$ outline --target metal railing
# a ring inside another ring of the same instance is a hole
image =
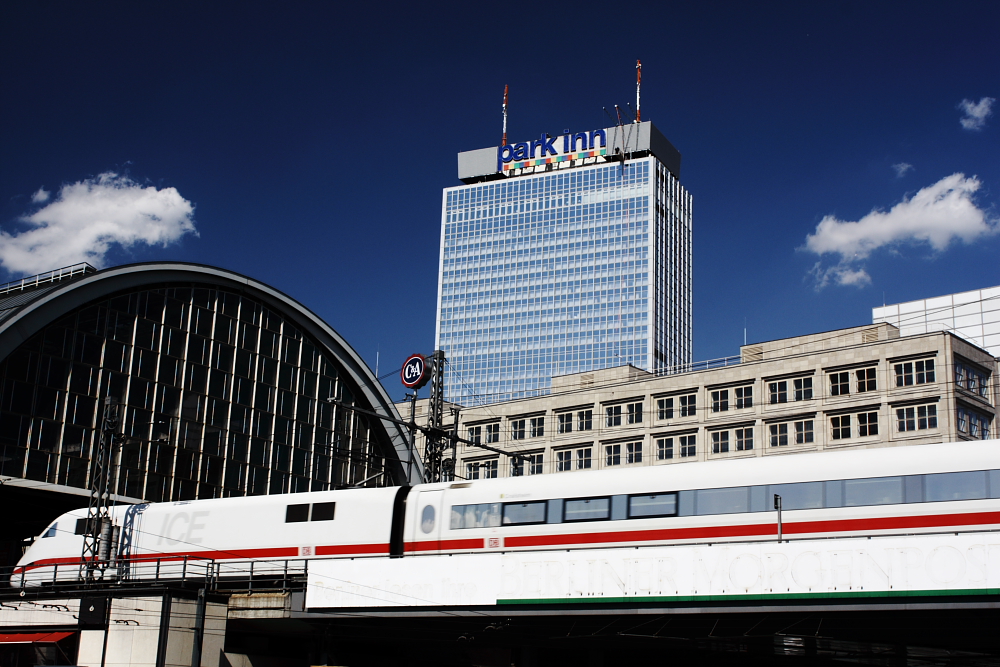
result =
[[[88,576],[87,567],[81,562],[49,564],[31,567],[0,567],[0,597],[20,596],[24,592],[52,592],[93,589],[159,587],[196,587],[222,593],[287,592],[304,590],[308,573],[308,559],[244,560],[219,560],[184,556],[186,557],[154,558],[121,560]]]
[[[654,375],[660,376],[680,374],[701,371],[738,365],[743,361],[740,355],[731,356],[708,360],[676,365],[658,369]]]
[[[30,289],[49,283],[54,283],[97,272],[97,269],[88,263],[85,262],[57,269],[40,274],[5,283],[0,285],[0,296],[19,291]]]

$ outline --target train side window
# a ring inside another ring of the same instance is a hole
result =
[[[725,514],[734,513],[744,513],[749,511],[749,487],[729,487],[728,488],[704,489],[696,491],[696,514],[701,515]]]
[[[515,525],[536,524],[545,523],[547,501],[536,501],[538,502],[518,503],[506,503],[503,507],[503,525]]]
[[[990,494],[989,498],[1000,498],[1000,470],[989,470],[988,473],[988,481]]]
[[[844,486],[845,506],[851,507],[858,506],[871,506],[889,504],[901,504],[903,500],[903,477],[895,477],[888,477],[844,480]]]
[[[450,529],[454,530],[459,529],[498,527],[501,523],[501,505],[497,503],[485,503],[481,504],[457,505],[451,507]]]
[[[844,480],[824,481],[824,506],[828,508],[839,508],[844,506]]]
[[[561,499],[553,499],[548,501],[548,506],[547,523],[553,524],[556,523],[561,523],[563,514],[562,510],[564,501]]]
[[[662,493],[658,494],[629,496],[628,507],[628,515],[629,519],[673,516],[677,515],[677,493]]]
[[[588,521],[605,520],[610,519],[611,500],[607,497],[600,497],[598,498],[586,498],[566,500],[564,504],[564,522]]]
[[[903,503],[919,503],[924,501],[924,475],[909,475],[903,477],[904,488]]]
[[[80,518],[82,519],[77,519],[75,527],[75,535],[85,535],[87,532],[87,518]]]
[[[294,504],[286,506],[286,514],[285,523],[305,522],[308,521],[309,515],[309,504]]]
[[[987,489],[988,477],[986,471],[976,471],[972,472],[965,472],[930,474],[924,475],[927,502],[940,501],[982,499],[988,498]]]
[[[776,494],[782,497],[782,510],[819,509],[824,507],[823,482],[803,482],[769,486],[769,492],[772,496]]]
[[[773,511],[773,501],[768,504],[768,487],[765,485],[750,486],[750,511],[754,512]]]
[[[58,523],[54,523],[40,536],[43,538],[48,538],[53,537],[56,535]]]
[[[324,503],[315,503],[312,507],[311,521],[329,521],[334,519],[335,511],[335,502],[328,502]]]

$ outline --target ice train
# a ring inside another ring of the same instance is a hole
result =
[[[982,441],[761,457],[372,489],[359,489],[120,506],[112,512],[119,537],[113,548],[113,570],[129,580],[189,574],[210,563],[216,576],[259,574],[277,562],[301,564],[311,559],[352,558],[422,558],[444,554],[611,547],[638,547],[676,544],[763,541],[789,539],[1000,530],[1000,440]],[[86,509],[60,515],[26,551],[10,579],[13,586],[32,586],[79,577]],[[780,526],[774,498],[780,495],[782,508]]]

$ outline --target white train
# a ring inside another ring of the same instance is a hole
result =
[[[777,540],[779,528],[784,539],[1000,530],[1000,440],[779,456],[374,489],[359,489],[114,507],[113,520],[119,530],[112,573],[131,579],[196,575],[244,576],[303,566],[308,559],[422,557],[459,553],[613,547]],[[57,518],[24,554],[10,580],[13,586],[31,586],[79,577],[86,510],[75,510]],[[774,507],[774,495],[782,499],[781,525]]]

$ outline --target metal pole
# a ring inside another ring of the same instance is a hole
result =
[[[407,465],[407,469],[406,484],[410,483],[413,462],[416,450],[415,441],[416,427],[415,416],[415,412],[418,390],[416,388],[411,396],[409,431],[410,433],[409,454]]]
[[[508,93],[509,85],[505,85],[503,101],[503,117],[502,140],[501,146],[507,146],[507,115]]]
[[[457,456],[460,413],[460,407],[452,407],[451,411],[453,418],[453,424],[452,437],[450,438],[451,452],[450,464],[448,474],[449,479],[444,481],[454,481],[456,477]]]
[[[169,631],[171,611],[171,595],[168,593],[163,596],[161,604],[160,620],[155,667],[165,667],[167,644],[169,637]]]
[[[206,611],[205,588],[200,588],[198,592],[196,613],[192,651],[191,667],[200,667],[201,660],[205,618]]]
[[[97,571],[106,568],[108,564],[101,558],[109,553],[107,543],[111,534],[102,535],[105,520],[111,526],[111,496],[115,491],[114,487],[115,479],[113,468],[115,443],[121,424],[121,416],[117,399],[108,395],[104,400],[104,408],[97,450],[92,458],[90,496],[86,521],[81,559],[87,580],[94,578]]]
[[[101,661],[101,667],[106,667],[106,662],[107,650],[110,627],[110,617],[113,598],[106,598],[104,625],[104,634]]]
[[[774,496],[774,509],[777,510],[777,525],[778,541],[781,542],[783,529],[782,524],[782,500],[780,495],[776,494]]]
[[[637,124],[641,122],[640,100],[641,78],[641,60],[637,60],[637,66],[636,64],[637,74],[636,101],[637,101],[636,108],[636,117],[635,121]]]

